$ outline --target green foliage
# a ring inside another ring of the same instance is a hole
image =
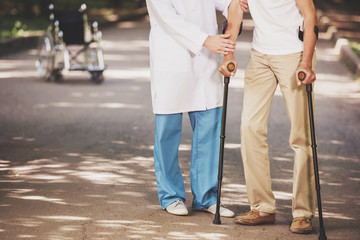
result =
[[[17,20],[14,25],[11,31],[11,34],[14,36],[23,36],[27,34],[28,33],[27,29],[27,25],[22,23],[20,22],[22,21]]]
[[[0,0],[0,15],[15,15],[22,16],[24,15],[28,17],[31,16],[36,16],[40,15],[45,16],[47,13],[47,8],[50,3],[54,3],[55,9],[64,10],[73,10],[77,9],[84,3],[86,4],[88,9],[94,9],[107,8],[114,9],[129,8],[133,8],[137,7],[145,2],[144,0]]]
[[[356,81],[360,87],[360,77],[358,77],[357,76]]]
[[[109,6],[108,1],[90,0],[83,0],[85,1],[79,0],[53,0],[52,2],[54,5],[56,10],[57,9],[63,9],[70,10],[77,9],[84,3],[86,4],[88,9],[97,8],[104,8]],[[121,0],[116,0],[119,2],[121,2]]]
[[[39,30],[45,30],[48,24],[48,20],[45,18],[39,18],[41,17],[29,19],[28,18],[13,16],[0,16],[0,41],[8,38],[26,36],[30,34],[30,33]]]
[[[48,7],[50,3],[54,4],[55,9],[62,10],[77,10],[84,3],[86,4],[89,12],[97,12],[97,15],[105,15],[109,12],[115,14],[122,9],[132,9],[144,4],[144,0],[0,0],[0,41],[5,39],[14,37],[25,36],[34,31],[47,29],[46,28],[49,23],[48,18],[49,14]]]
[[[357,55],[360,59],[360,43],[351,41],[349,41],[349,44],[352,49]]]

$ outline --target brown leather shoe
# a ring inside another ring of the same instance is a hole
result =
[[[297,217],[295,218],[294,218],[290,228],[290,231],[293,233],[306,234],[311,232],[312,230],[311,220],[309,218],[303,217]]]
[[[256,225],[268,223],[274,223],[275,221],[275,214],[268,214],[264,216],[260,216],[260,212],[258,210],[254,209],[251,210],[251,211],[241,215],[237,216],[234,221],[237,223],[245,225]]]

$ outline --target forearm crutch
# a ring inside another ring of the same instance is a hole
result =
[[[308,99],[309,121],[310,121],[311,141],[311,145],[313,157],[314,172],[315,178],[315,184],[317,196],[318,209],[319,217],[319,224],[320,228],[319,233],[319,240],[327,240],[326,236],[323,222],[322,209],[321,198],[320,189],[319,168],[318,170],[317,148],[315,133],[314,116],[313,106],[312,95],[312,84],[307,84],[306,87],[307,95]],[[299,81],[303,81],[304,80],[306,76],[305,72],[301,71],[298,74]]]
[[[223,173],[223,168],[224,150],[225,138],[226,116],[227,110],[228,90],[228,86],[230,81],[230,77],[224,77],[224,94],[223,99],[222,120],[221,130],[220,143],[220,149],[219,160],[218,179],[217,200],[216,207],[216,211],[213,223],[216,224],[221,224],[220,215],[220,208],[221,188]],[[235,69],[235,64],[231,62],[227,65],[227,67],[228,71],[233,72]]]

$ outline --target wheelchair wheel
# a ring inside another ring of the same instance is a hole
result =
[[[64,81],[64,79],[60,69],[54,69],[52,72],[52,76],[55,82],[56,82],[60,83]]]
[[[46,80],[46,81],[50,81],[52,77],[53,73],[55,59],[53,38],[49,33],[45,33],[43,37],[41,37],[38,46],[37,56],[36,59],[36,63],[35,63],[37,70],[42,78]]]
[[[99,84],[101,84],[104,80],[103,72],[101,71],[93,71],[95,72],[90,72],[91,76],[91,80],[96,83]]]

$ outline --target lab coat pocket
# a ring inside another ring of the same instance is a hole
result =
[[[153,62],[155,68],[159,71],[175,72],[179,72],[188,71],[191,66],[191,58],[190,51],[181,45],[173,38],[169,35],[164,32],[160,29],[156,29],[157,32],[153,34],[152,42],[152,46]]]

